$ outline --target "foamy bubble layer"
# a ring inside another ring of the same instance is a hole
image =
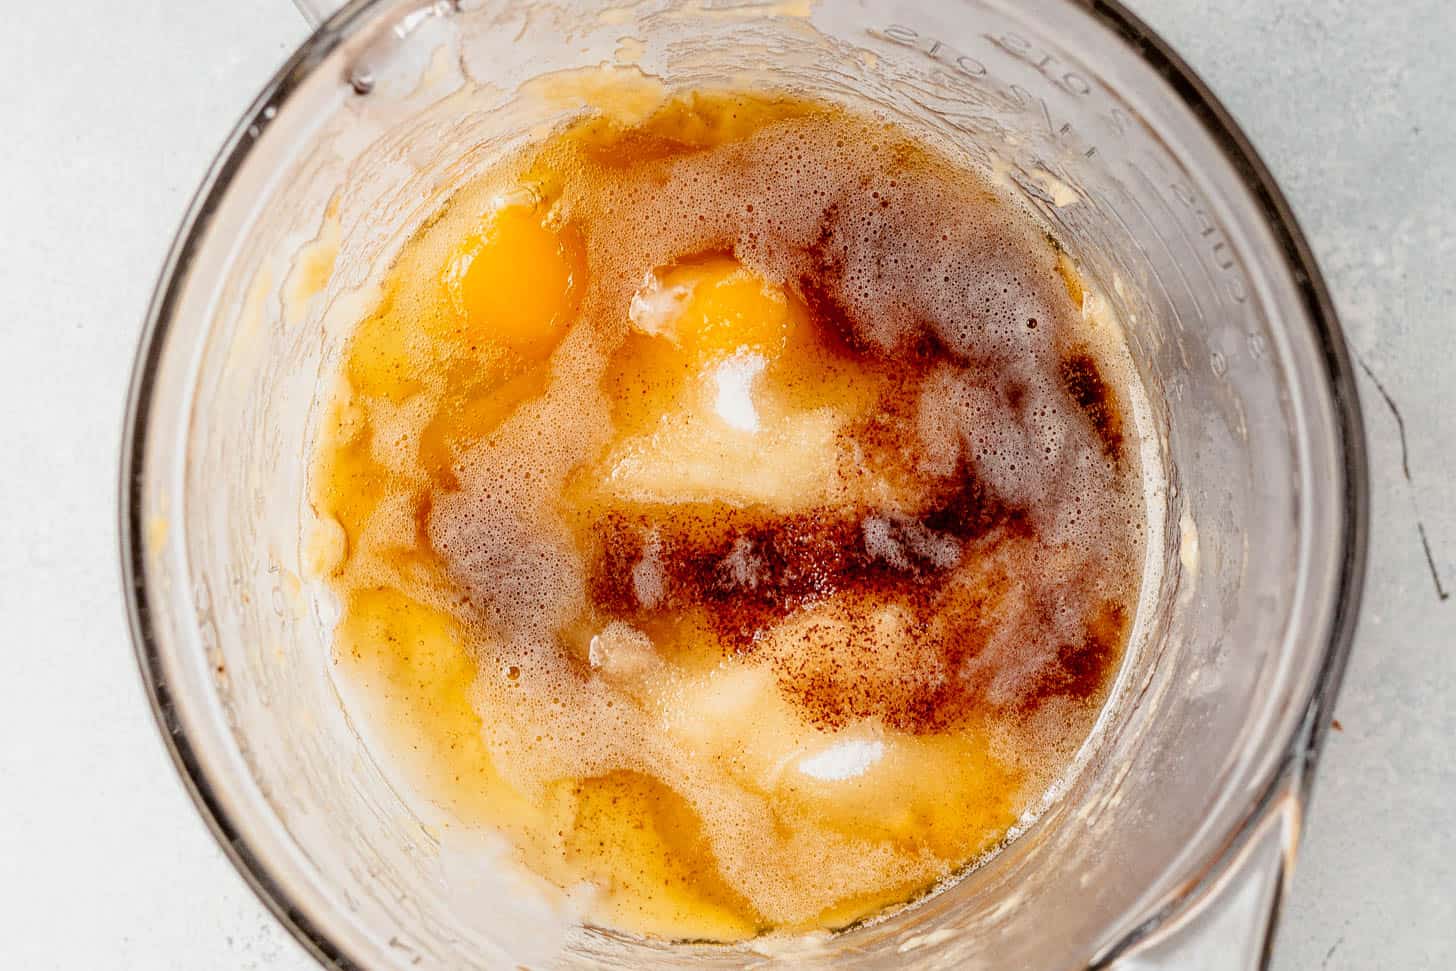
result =
[[[471,693],[494,769],[526,801],[589,800],[596,780],[647,779],[687,809],[695,875],[708,898],[757,929],[838,924],[914,894],[989,850],[1058,775],[1092,723],[1122,650],[1136,601],[1143,506],[1120,357],[1086,332],[1054,246],[989,187],[880,122],[794,99],[681,98],[636,128],[589,120],[506,164],[416,241],[407,267],[447,263],[450,226],[502,185],[526,186],[581,243],[584,273],[571,323],[538,368],[538,382],[481,434],[457,436],[443,471],[408,470],[432,424],[452,420],[433,350],[413,356],[423,377],[399,400],[372,404],[378,462],[395,470],[395,502],[380,500],[359,531],[369,550],[422,549],[437,561],[449,592],[429,600],[457,621],[480,672]],[[409,320],[434,319],[429,288],[404,286],[394,306]],[[633,865],[627,850],[612,858],[616,880]]]

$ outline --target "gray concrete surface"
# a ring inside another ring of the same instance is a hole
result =
[[[1245,127],[1288,195],[1322,266],[1358,361],[1373,480],[1371,563],[1360,626],[1336,714],[1344,730],[1331,733],[1315,791],[1308,832],[1275,953],[1278,970],[1456,968],[1456,755],[1456,599],[1444,598],[1456,585],[1456,422],[1452,418],[1456,362],[1456,81],[1456,6],[1437,0],[1372,3],[1347,0],[1240,0],[1217,2],[1149,0],[1135,6],[1203,75]]]
[[[0,462],[0,858],[0,968],[308,968],[305,955],[255,901],[206,833],[170,769],[136,681],[116,576],[113,487],[123,393],[143,309],[165,249],[195,184],[237,114],[305,31],[287,0],[80,0],[69,5],[5,3],[0,58],[8,73],[0,107]],[[1372,567],[1361,628],[1322,770],[1302,858],[1275,952],[1277,971],[1456,967],[1456,757],[1456,604],[1437,589],[1456,589],[1456,448],[1450,411],[1456,376],[1456,193],[1456,8],[1442,0],[1141,0],[1134,6],[1191,60],[1242,122],[1288,192],[1324,267],[1359,361],[1374,468]]]

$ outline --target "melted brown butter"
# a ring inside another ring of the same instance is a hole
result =
[[[385,298],[351,338],[314,478],[314,505],[342,539],[332,580],[345,607],[335,652],[429,795],[462,822],[505,832],[523,864],[563,887],[590,886],[592,919],[633,932],[728,941],[771,930],[840,926],[912,898],[990,852],[1063,771],[1090,729],[1121,659],[1136,603],[1141,502],[1119,376],[1081,331],[1082,283],[1070,261],[982,183],[883,123],[825,104],[773,94],[689,91],[646,105],[639,90],[629,116],[591,111],[547,140],[481,174],[405,246],[384,284]]]

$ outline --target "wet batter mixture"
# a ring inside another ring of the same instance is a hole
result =
[[[981,179],[930,152],[893,125],[829,105],[771,93],[662,92],[635,112],[593,111],[479,175],[406,243],[384,282],[382,301],[350,338],[318,451],[312,496],[328,551],[322,566],[342,604],[335,658],[428,795],[463,823],[504,832],[524,866],[585,898],[593,922],[646,935],[729,942],[769,931],[840,927],[915,898],[994,851],[1064,772],[1091,729],[1122,656],[1138,595],[1144,510],[1125,356],[1113,328],[1088,322],[1076,268],[1032,222]]]

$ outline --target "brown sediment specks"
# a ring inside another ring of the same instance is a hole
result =
[[[921,375],[925,369],[942,362],[965,365],[966,357],[951,348],[931,321],[917,320],[912,327],[883,329],[894,321],[858,319],[851,310],[847,297],[844,265],[847,243],[837,238],[841,216],[837,206],[831,204],[823,213],[816,236],[803,251],[808,271],[799,273],[793,282],[793,291],[803,304],[819,338],[831,351],[874,369],[889,369],[900,376]],[[893,337],[888,343],[880,343],[885,337]]]
[[[1125,608],[1119,603],[1108,601],[1095,610],[1088,620],[1086,634],[1080,643],[1062,645],[1057,652],[1058,670],[1049,676],[1037,699],[1053,694],[1061,694],[1082,700],[1091,697],[1101,690],[1110,669],[1118,659],[1126,636],[1128,621]]]
[[[836,730],[863,718],[877,719],[890,728],[915,734],[941,732],[963,719],[984,702],[984,683],[961,674],[967,660],[983,651],[1005,592],[1004,575],[992,570],[965,584],[912,588],[896,598],[868,593],[838,598],[829,606],[787,623],[768,637],[764,648],[771,656],[780,690],[809,722],[825,730]]]
[[[863,718],[877,718],[890,727],[918,734],[943,731],[985,702],[985,680],[967,674],[967,663],[1016,612],[1011,581],[1002,560],[1036,543],[1030,517],[992,494],[963,466],[915,516],[865,508],[819,510],[780,516],[719,506],[675,507],[670,518],[659,511],[605,514],[590,529],[596,545],[589,566],[589,590],[598,611],[637,623],[698,607],[726,651],[763,655],[773,666],[781,689],[809,722],[830,730]],[[1126,625],[1123,608],[1111,603],[1096,608],[1082,640],[1059,649],[1054,664],[1019,697],[1019,707],[1033,708],[1054,694],[1086,699],[1099,691],[1117,662]],[[663,594],[651,604],[642,603],[634,579],[652,542]]]
[[[1121,458],[1123,433],[1120,413],[1115,392],[1105,380],[1095,359],[1086,351],[1077,351],[1063,357],[1058,369],[1063,388],[1090,420],[1107,456],[1115,461]]]
[[[815,510],[780,516],[713,505],[674,507],[671,516],[614,512],[603,516],[590,531],[597,545],[588,577],[594,602],[608,614],[626,616],[696,607],[711,607],[710,622],[726,643],[738,650],[749,649],[767,627],[807,605],[841,593],[901,593],[943,581],[963,555],[967,543],[1001,527],[1016,533],[1025,528],[1024,516],[989,493],[975,476],[963,467],[916,516],[864,508]],[[633,577],[644,556],[648,536],[655,536],[662,572],[661,595],[651,607],[640,602]]]
[[[721,507],[677,508],[670,520],[660,515],[610,513],[593,524],[596,547],[589,569],[589,589],[597,611],[639,623],[697,608],[726,651],[763,657],[773,668],[781,691],[810,723],[830,731],[867,717],[912,734],[940,733],[988,705],[988,687],[997,665],[972,664],[994,638],[1028,623],[1026,595],[1009,572],[1035,569],[1032,551],[1039,543],[1029,516],[989,495],[971,475],[960,469],[953,485],[914,518],[870,509],[818,511],[778,517]],[[1081,637],[1035,658],[1046,632],[1032,624],[1024,630],[1026,645],[1012,648],[1032,663],[1010,706],[1031,712],[1053,696],[1087,701],[1099,696],[1119,661],[1129,622],[1124,606],[1109,600],[1091,608]],[[663,595],[650,605],[640,601],[634,578],[651,542],[661,571]]]
[[[830,205],[825,210],[821,218],[817,235],[806,249],[808,271],[800,273],[794,283],[794,291],[804,305],[820,339],[831,349],[851,358],[862,358],[873,355],[876,349],[860,330],[839,294],[842,284],[844,253],[835,245],[834,228],[838,218],[838,206]]]

